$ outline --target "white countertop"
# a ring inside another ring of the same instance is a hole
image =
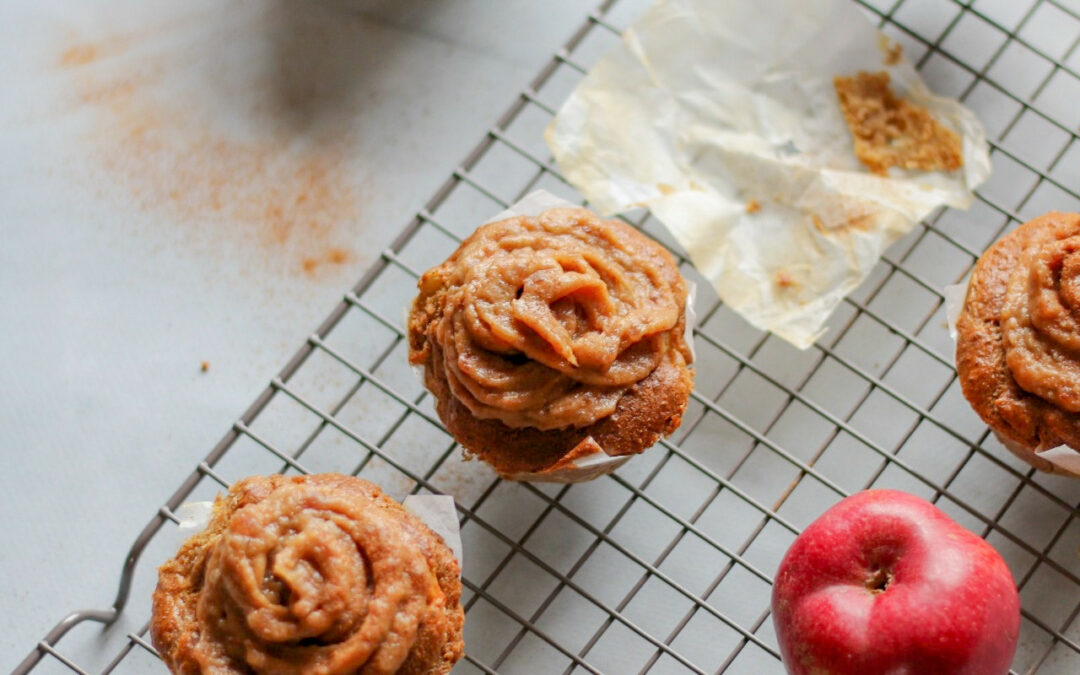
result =
[[[582,0],[327,1],[318,3],[112,0],[90,3],[17,0],[0,7],[0,274],[0,445],[7,459],[0,495],[0,608],[0,671],[13,668],[55,622],[74,608],[105,608],[112,602],[125,553],[142,527],[478,139],[544,61],[594,5]]]

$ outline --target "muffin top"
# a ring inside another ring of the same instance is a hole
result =
[[[410,361],[443,370],[452,395],[480,420],[495,419],[512,428],[530,427],[542,430],[585,427],[612,414],[626,391],[652,374],[662,362],[677,359],[683,365],[690,357],[684,337],[686,286],[672,257],[659,244],[620,221],[599,219],[583,208],[550,209],[536,217],[516,217],[482,226],[443,263],[423,275],[409,321]]]
[[[999,240],[978,260],[958,325],[957,367],[964,393],[981,417],[999,434],[1034,451],[1064,444],[1080,450],[1080,214],[1050,213],[1026,223]]]
[[[151,623],[153,642],[173,673],[361,673],[371,675],[395,673],[447,673],[463,652],[460,567],[442,541],[418,519],[368,481],[335,473],[306,476],[255,476],[239,482],[215,502],[214,515],[206,530],[188,540],[175,557],[160,567]]]

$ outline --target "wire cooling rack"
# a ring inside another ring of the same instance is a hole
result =
[[[537,187],[581,202],[562,180],[540,138],[553,113],[593,61],[608,50],[647,3],[636,0],[607,0],[571,37],[227,434],[152,518],[131,549],[112,609],[77,612],[62,620],[15,671],[162,673],[148,638],[149,599],[158,566],[182,541],[174,511],[184,501],[210,498],[250,473],[342,471],[370,478],[398,499],[415,492],[447,492],[456,497],[463,535],[467,656],[454,673],[783,673],[768,608],[772,573],[800,529],[843,496],[867,487],[894,487],[924,496],[992,543],[1008,562],[1022,592],[1022,632],[1013,673],[1080,673],[1080,482],[1037,473],[1001,447],[965,403],[955,378],[940,289],[965,277],[982,249],[1011,227],[1046,210],[1080,210],[1080,3],[1075,0],[864,0],[861,4],[917,63],[935,91],[959,97],[979,113],[992,139],[994,174],[969,212],[940,210],[890,249],[872,275],[832,318],[828,334],[805,353],[750,327],[719,303],[656,221],[643,211],[626,217],[673,249],[687,277],[699,281],[696,389],[680,430],[612,475],[575,487],[501,482],[483,463],[464,461],[406,360],[402,310],[414,295],[417,274],[440,261],[479,223]]]

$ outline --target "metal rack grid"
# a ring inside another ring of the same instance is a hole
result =
[[[870,486],[895,487],[924,496],[991,542],[1007,560],[1022,591],[1022,633],[1013,673],[1080,673],[1080,482],[1037,473],[1005,451],[969,409],[959,390],[944,322],[941,287],[965,278],[981,250],[1011,227],[1048,209],[1080,210],[1080,106],[1080,4],[1074,0],[858,0],[916,63],[936,91],[957,96],[977,111],[990,131],[995,173],[969,212],[941,210],[890,249],[872,275],[831,319],[829,333],[805,353],[748,326],[705,290],[697,300],[697,386],[680,430],[609,477],[576,486],[507,484],[478,462],[465,462],[434,414],[432,402],[406,364],[401,311],[414,295],[416,275],[444,258],[478,223],[537,187],[581,202],[562,180],[540,137],[556,106],[646,4],[643,0],[606,0],[552,58],[454,173],[146,526],[129,552],[112,609],[77,612],[63,619],[15,671],[142,673],[161,669],[146,634],[155,569],[182,541],[174,511],[184,501],[209,498],[242,476],[262,472],[346,471],[374,480],[395,498],[424,491],[454,493],[463,526],[467,656],[454,673],[629,672],[782,673],[768,610],[771,574],[799,529],[844,495]],[[625,216],[674,250],[687,277],[703,282],[656,221],[640,211]]]

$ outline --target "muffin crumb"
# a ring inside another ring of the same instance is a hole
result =
[[[887,72],[869,73],[861,70],[855,77],[837,76],[834,80],[834,85],[845,120],[854,137],[854,151],[856,156],[873,174],[886,175],[889,167],[929,171],[952,171],[963,167],[962,141],[957,133],[941,124],[924,108],[896,97],[889,85],[890,77]]]
[[[883,65],[890,66],[898,64],[901,60],[903,52],[902,45],[889,39],[888,36],[880,35],[879,42],[879,46],[883,54]]]

